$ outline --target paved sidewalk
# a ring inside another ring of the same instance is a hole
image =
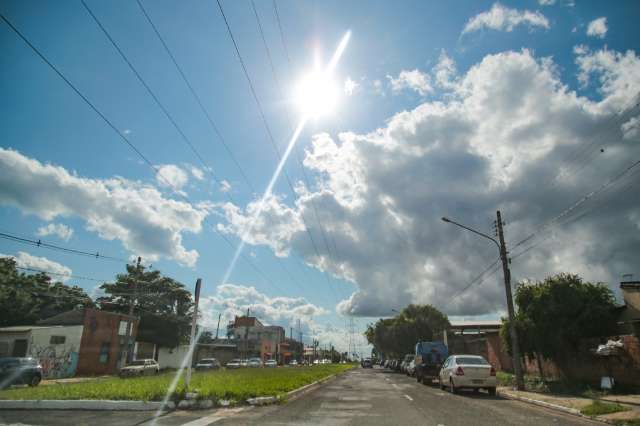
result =
[[[509,387],[500,387],[498,390],[500,395],[534,403],[539,402],[543,405],[561,410],[578,415],[580,410],[592,403],[594,399],[582,397],[547,394],[537,392],[517,391]],[[618,403],[628,408],[629,411],[615,413],[597,416],[596,419],[610,423],[622,420],[640,420],[640,395],[609,395],[598,399],[602,401],[612,403]]]

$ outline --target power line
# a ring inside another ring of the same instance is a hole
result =
[[[222,17],[226,27],[245,77],[249,85],[250,91],[255,101],[263,124],[269,140],[276,153],[278,160],[281,156],[280,151],[276,143],[267,120],[261,103],[259,99],[251,78],[249,74],[243,58],[240,52],[232,30],[223,9],[220,0],[216,0]],[[301,217],[304,223],[306,230],[315,252],[319,259],[323,257],[320,254],[303,212],[301,212]],[[287,172],[283,170],[284,175],[293,196],[297,199],[297,196]],[[328,286],[338,301],[337,294],[325,272],[325,276]]]
[[[106,280],[102,280],[94,278],[69,274],[62,273],[58,273],[41,269],[28,267],[24,267],[16,266],[16,269],[22,270],[24,271],[41,273],[49,275],[65,277],[82,280],[85,280],[99,282],[106,282]]]
[[[225,149],[233,162],[238,169],[243,179],[252,192],[256,192],[253,186],[247,176],[244,170],[226,142],[218,127],[205,107],[201,99],[187,78],[184,72],[151,18],[142,4],[140,0],[136,0],[145,17],[153,29],[157,37],[160,41],[163,47],[181,76],[184,82],[195,99],[200,109],[207,119],[214,133]]]
[[[77,249],[69,248],[45,242],[41,240],[36,240],[25,238],[2,232],[0,232],[0,238],[32,246],[45,248],[88,257],[126,263],[128,260],[107,255],[103,255],[98,252],[90,252]]]
[[[97,17],[92,11],[84,0],[80,0],[86,10],[104,34],[139,81],[157,105],[179,134],[181,138],[187,145],[202,165],[206,172],[210,173],[219,184],[222,180],[216,175],[211,166],[207,163],[191,141],[186,135],[182,129],[143,78],[113,38]],[[226,193],[224,194],[233,201],[230,194]]]
[[[121,139],[154,171],[155,175],[162,177],[158,173],[158,169],[113,123],[74,85],[50,61],[0,12],[0,17],[32,50],[39,57],[82,99],[112,130],[116,132]],[[267,277],[262,270],[242,253],[242,258],[257,272],[271,284],[275,288],[282,291],[272,280]],[[237,247],[223,234],[214,226],[211,228],[219,235],[234,249]],[[189,203],[189,199],[182,194],[176,193]],[[202,221],[207,222],[206,217]]]

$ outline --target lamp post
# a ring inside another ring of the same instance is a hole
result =
[[[513,301],[510,282],[510,271],[508,266],[508,262],[506,246],[503,235],[502,222],[500,211],[497,211],[497,226],[500,242],[490,236],[461,224],[445,217],[441,217],[443,221],[457,226],[483,237],[492,241],[498,248],[503,267],[504,280],[507,302],[507,306],[509,321],[509,330],[511,341],[514,370],[516,378],[516,385],[518,390],[524,390],[524,380],[520,360],[520,353],[518,339],[515,324],[515,317]]]

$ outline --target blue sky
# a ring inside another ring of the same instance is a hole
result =
[[[301,135],[297,149],[313,152],[312,135],[324,132],[337,140],[341,131],[363,136],[388,125],[396,114],[430,104],[453,105],[451,91],[436,84],[435,68],[445,56],[453,62],[460,82],[470,69],[495,54],[527,51],[540,64],[549,57],[558,82],[596,109],[617,95],[605,87],[607,71],[622,79],[610,65],[579,65],[575,47],[581,45],[590,59],[597,52],[637,52],[640,28],[636,25],[640,10],[637,2],[570,2],[559,0],[551,5],[528,2],[303,2],[278,0],[277,5],[292,66],[286,60],[271,1],[255,2],[285,98],[292,96],[294,81],[313,65],[315,51],[326,62],[346,31],[351,30],[352,38],[336,70],[335,79],[341,85],[349,78],[358,85],[352,95],[343,94],[335,112],[310,123]],[[194,206],[199,202],[220,203],[232,200],[242,211],[255,197],[189,91],[136,2],[86,2],[215,173],[230,184],[229,199],[207,171],[200,181],[191,168],[205,169],[107,39],[80,2],[2,1],[0,11],[156,165],[175,165],[184,171],[188,181],[180,188]],[[157,188],[165,199],[184,200],[175,188],[162,187],[151,170],[4,22],[0,25],[2,148],[18,151],[23,157],[61,167],[79,178],[106,180],[116,177]],[[261,194],[278,162],[215,2],[142,1],[145,8],[253,186]],[[306,233],[296,230],[297,237],[281,241],[287,252],[277,260],[270,245],[251,241],[243,251],[286,293],[282,295],[241,259],[227,282],[240,286],[252,286],[265,296],[300,298],[326,311],[312,311],[309,328],[344,327],[346,317],[337,315],[335,305],[360,290],[375,292],[379,287],[366,288],[364,265],[379,266],[377,257],[339,246],[325,257],[345,256],[341,266],[326,266],[298,244]],[[291,117],[300,117],[290,99],[282,99],[272,76],[250,1],[221,1],[279,149],[284,150],[291,131]],[[237,245],[240,235],[228,211],[218,206],[209,208],[196,233],[178,227],[182,246],[199,254],[196,264],[189,266],[158,250],[152,266],[192,287],[197,277],[204,278],[203,295],[216,297],[216,289],[234,252],[211,227],[220,223]],[[20,195],[4,187],[0,196],[0,228],[11,233],[35,239],[38,228],[54,222],[73,228],[73,235],[66,241],[54,235],[40,237],[54,243],[124,257],[138,254],[105,226],[98,233],[81,207],[49,218],[23,203]],[[22,251],[60,263],[77,275],[108,279],[124,269],[122,264],[67,255],[1,240],[0,253],[12,255]],[[524,17],[525,11],[544,20],[491,25],[463,33],[465,26],[475,17],[498,7]],[[307,168],[315,192],[327,182],[327,174],[340,175],[340,163]],[[414,283],[395,274],[390,293],[408,293],[397,303],[415,300]],[[362,318],[384,315],[402,306],[391,300],[386,306],[358,311],[352,303],[350,311]],[[478,315],[495,318],[503,311],[498,305],[476,309],[456,309],[451,315]],[[428,89],[401,82],[401,72],[416,70],[427,76]],[[294,206],[293,196],[283,176],[274,191],[283,206]],[[136,240],[153,256],[154,247],[166,245],[161,236],[145,235]],[[458,280],[461,287],[491,259],[492,253],[472,261],[474,268]],[[304,180],[295,154],[284,168],[294,183]],[[586,32],[591,21],[606,17],[606,33],[589,36]],[[572,268],[571,259],[585,259],[585,252],[569,254],[557,267]],[[322,226],[331,227],[332,219],[349,225],[349,218],[327,213]],[[123,221],[118,232],[143,232],[132,222]],[[530,270],[554,270],[537,263],[526,267],[521,276],[532,276]],[[471,196],[459,206],[462,217],[474,207]],[[582,85],[578,77],[581,71],[598,75]],[[619,272],[595,271],[596,279],[607,279]],[[271,318],[276,322],[293,321],[290,312]],[[69,280],[91,291],[96,282]],[[394,251],[393,242],[378,240],[369,244],[390,244],[387,249]],[[325,337],[337,339],[339,332],[330,328]],[[577,196],[588,186],[567,188]],[[430,223],[412,230],[421,229],[429,239]],[[532,214],[531,224],[548,217]],[[316,226],[315,238],[320,246],[322,235]],[[390,150],[384,167],[395,160]],[[307,204],[307,221],[315,218]],[[601,181],[603,176],[591,176],[593,184]],[[367,172],[369,186],[377,181]],[[602,119],[610,110],[593,114]],[[106,206],[94,206],[93,216]],[[567,203],[565,192],[556,196]]]

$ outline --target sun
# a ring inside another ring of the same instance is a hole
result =
[[[296,105],[302,114],[313,118],[317,118],[332,113],[338,106],[340,92],[337,84],[331,77],[329,73],[315,70],[306,74],[300,79],[295,87],[295,93],[294,97]]]

